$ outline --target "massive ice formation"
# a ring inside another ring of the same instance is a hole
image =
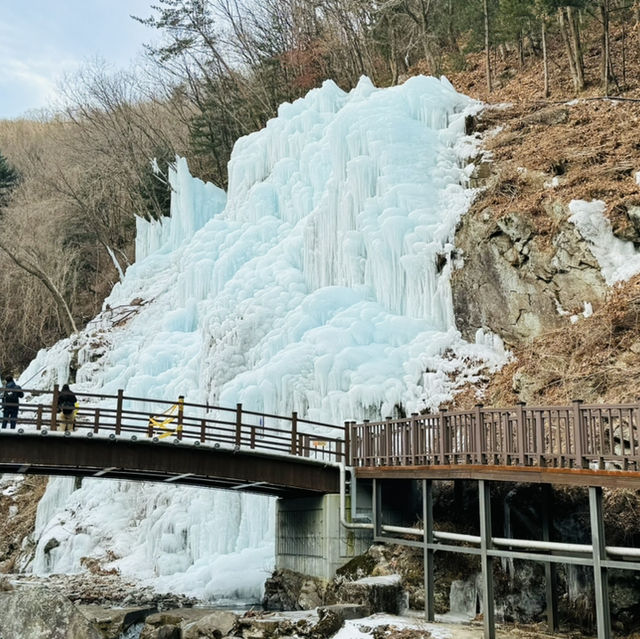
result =
[[[456,92],[445,79],[416,77],[397,87],[378,90],[365,78],[348,94],[329,81],[292,104],[285,104],[263,130],[238,140],[229,165],[229,194],[190,177],[185,160],[178,160],[172,175],[172,217],[156,223],[138,221],[137,260],[106,302],[104,311],[83,334],[40,354],[24,374],[23,381],[44,367],[39,385],[66,381],[70,350],[78,348],[77,389],[113,392],[122,387],[131,395],[171,399],[182,393],[191,401],[232,405],[239,401],[251,409],[283,414],[293,409],[326,422],[392,414],[398,405],[409,411],[434,406],[450,396],[456,382],[449,373],[470,373],[470,362],[496,364],[503,356],[486,337],[477,344],[463,343],[455,327],[449,283],[455,227],[472,199],[465,159],[471,141],[464,137],[464,116],[479,105]],[[255,596],[272,561],[273,510],[268,499],[217,492],[182,489],[92,480],[73,491],[71,485],[53,482],[38,519],[39,544],[32,567],[37,571],[78,570],[81,556],[115,554],[114,564],[125,573],[155,580],[156,585],[205,596]],[[127,325],[109,328],[114,309],[137,298],[144,302]],[[53,535],[60,544],[45,555],[44,546]],[[240,577],[229,572],[241,561]]]

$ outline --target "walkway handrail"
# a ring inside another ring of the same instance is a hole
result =
[[[119,437],[159,439],[169,437],[179,442],[184,440],[197,444],[228,447],[236,450],[245,449],[303,457],[335,463],[346,459],[345,440],[345,426],[299,418],[296,413],[284,416],[243,409],[242,404],[226,407],[187,402],[182,396],[176,396],[174,401],[128,396],[120,389],[116,395],[74,392],[79,402],[75,422],[76,429],[86,434]],[[54,409],[60,391],[56,384],[52,390],[22,389],[25,397],[20,400],[16,428],[24,430],[53,431],[62,430],[64,426],[60,417]],[[158,418],[173,408],[175,420],[164,420]],[[9,418],[5,427],[10,430],[11,422]],[[7,390],[3,386],[0,390],[0,396]]]
[[[350,455],[347,464],[358,467],[397,466],[421,466],[467,464],[595,469],[615,468],[640,471],[640,404],[588,404],[576,399],[568,406],[527,406],[524,402],[508,408],[488,408],[479,403],[473,410],[452,412],[445,410],[432,414],[413,414],[407,417],[374,422],[349,423]]]

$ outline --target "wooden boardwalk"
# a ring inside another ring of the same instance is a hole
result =
[[[452,412],[444,411],[431,415],[414,414],[410,417],[348,425],[349,465],[355,467],[358,476],[368,477],[461,478],[621,487],[638,487],[640,480],[640,404],[613,405],[587,404],[576,400],[569,406],[549,406],[531,407],[521,404],[508,408],[488,408],[478,405],[473,410]]]

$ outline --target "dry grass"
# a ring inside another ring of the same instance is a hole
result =
[[[485,392],[485,403],[493,405],[509,405],[522,399],[533,404],[565,403],[577,398],[592,402],[636,402],[640,394],[640,275],[621,286],[611,290],[610,299],[590,317],[573,324],[568,323],[565,328],[547,333],[515,350],[515,360],[498,372],[490,381]]]
[[[584,33],[587,88],[582,95],[576,97],[571,83],[562,43],[555,38],[550,41],[551,98],[542,97],[542,60],[530,55],[521,68],[516,53],[495,58],[494,91],[487,96],[483,55],[469,56],[467,70],[447,75],[458,90],[498,108],[486,108],[477,122],[478,132],[495,132],[484,139],[493,161],[493,176],[485,190],[478,198],[467,215],[489,214],[496,219],[517,211],[535,230],[537,248],[549,246],[563,221],[557,214],[558,204],[565,208],[572,199],[602,199],[607,205],[606,213],[616,234],[622,237],[632,229],[627,213],[629,206],[640,206],[640,189],[633,176],[640,168],[640,102],[601,100],[600,96],[598,32]],[[532,403],[565,403],[577,397],[586,401],[631,402],[640,398],[640,276],[613,289],[601,307],[591,317],[544,334],[513,349],[515,359],[489,380],[464,389],[456,398],[454,407],[467,408],[478,402],[480,394],[485,405],[507,405],[522,400]],[[622,32],[619,26],[612,30],[613,61],[620,87],[611,87],[621,97],[640,100],[640,33],[626,34],[626,84],[622,82],[621,56]],[[549,186],[554,177],[557,185]]]

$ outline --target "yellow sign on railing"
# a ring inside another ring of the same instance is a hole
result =
[[[163,412],[160,417],[149,416],[149,430],[151,434],[156,430],[163,431],[157,435],[159,439],[165,438],[182,432],[182,423],[179,422],[175,428],[171,428],[169,425],[181,416],[183,411],[184,399],[181,397],[176,404],[173,405]]]

